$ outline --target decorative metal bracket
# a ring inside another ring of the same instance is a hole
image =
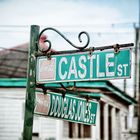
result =
[[[41,49],[40,45],[40,41],[39,43],[41,37],[45,31],[50,30],[55,31],[57,33],[64,39],[72,46],[77,49],[82,50],[86,48],[89,44],[90,40],[90,37],[88,33],[84,31],[80,32],[78,36],[78,40],[79,40],[81,44],[82,42],[81,36],[84,34],[86,35],[87,39],[87,41],[85,45],[81,46],[81,47],[74,44],[69,40],[60,32],[56,29],[51,27],[47,28],[46,28],[41,31],[38,38],[37,45],[40,52],[44,53],[48,53],[51,49],[51,41],[47,39],[44,40],[44,44],[46,41],[48,44],[48,46],[46,50]]]
[[[119,53],[120,49],[119,51],[120,47],[119,44],[116,44],[113,46],[114,50],[115,53]]]

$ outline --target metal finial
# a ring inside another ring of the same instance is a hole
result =
[[[46,53],[50,51],[51,47],[51,41],[47,39],[43,41],[48,43],[48,46],[46,50],[41,49],[39,44],[40,38],[44,32],[48,30],[52,30],[56,32],[57,33],[71,45],[75,48],[81,50],[85,49],[89,44],[90,40],[89,34],[87,32],[83,31],[79,33],[78,38],[78,39],[81,44],[82,40],[81,37],[84,33],[86,35],[87,39],[87,40],[86,44],[82,46],[78,46],[74,44],[69,40],[60,32],[57,30],[53,28],[50,27],[48,28],[43,29],[39,35],[38,42],[38,49],[42,52]]]

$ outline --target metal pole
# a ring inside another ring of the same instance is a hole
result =
[[[138,110],[138,140],[140,140],[140,59],[140,55],[138,55],[139,57],[138,59],[139,63],[139,72],[138,70],[139,74],[139,78],[138,85],[139,85],[138,90],[138,96],[137,94],[138,98],[138,108],[137,106]],[[140,38],[139,39],[138,45],[139,51],[140,54]],[[139,36],[140,34],[140,27],[139,29]]]
[[[135,39],[136,37],[135,44],[135,72],[134,77],[135,75],[134,79],[135,77],[134,86],[134,97],[138,102],[135,106],[134,112],[134,116],[138,118],[137,129],[137,136],[138,140],[140,140],[140,54],[139,56],[140,50],[140,28],[135,28],[136,32],[136,35]]]
[[[138,64],[139,66],[138,61],[139,61],[138,58],[138,53],[139,55],[138,51],[139,53],[138,46],[139,42],[138,44],[139,40],[139,28],[135,28],[135,34],[136,32],[135,37],[135,50],[134,55],[135,53],[135,68],[134,81],[134,97],[137,101],[138,97],[137,99],[138,91],[138,77],[139,79],[138,74],[139,76],[138,69],[139,69]],[[137,114],[135,111],[135,116]]]
[[[37,40],[38,40],[39,30],[39,26],[35,25],[33,25],[31,26],[30,39],[30,48],[28,56],[28,65],[27,82],[26,93],[25,110],[24,123],[23,136],[23,140],[32,140],[33,121],[34,112],[35,100],[35,96],[36,80],[36,59],[35,54],[38,50],[38,48],[36,44]]]
[[[140,0],[139,1],[139,27],[138,36],[139,34],[138,38],[139,36],[138,41],[138,45],[137,43],[139,50],[139,55],[138,53],[139,59],[138,57],[139,65],[139,79],[138,86],[139,84],[138,91],[138,140],[140,140],[140,55],[139,57],[140,51]]]
[[[118,44],[106,46],[96,47],[91,47],[86,49],[80,50],[75,50],[61,51],[54,51],[47,53],[41,53],[43,52],[39,53],[36,53],[36,56],[44,56],[51,55],[49,56],[53,55],[68,54],[72,53],[85,52],[101,51],[105,50],[114,49],[115,52],[119,51],[119,49],[123,48],[127,48],[130,47],[131,48],[135,45],[132,43],[128,43],[126,44]]]
[[[124,87],[124,92],[126,92],[126,85],[127,83],[125,78],[124,81],[124,85],[123,89]]]
[[[139,92],[138,99],[138,140],[140,140],[140,94]],[[140,82],[139,84],[139,90],[140,88]],[[139,72],[140,74],[140,69]],[[140,61],[140,60],[139,59],[139,61]]]

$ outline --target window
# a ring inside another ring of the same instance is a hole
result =
[[[113,107],[109,106],[109,111],[108,118],[109,116],[108,121],[108,136],[109,134],[108,138],[109,136],[109,140],[112,140],[112,119],[111,112],[112,108]]]
[[[69,131],[69,136],[67,137],[72,138],[91,138],[91,126],[90,125],[86,125],[77,123],[70,122],[68,123]]]
[[[84,125],[84,138],[91,138],[91,126],[87,125]]]

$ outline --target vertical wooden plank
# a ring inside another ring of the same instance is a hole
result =
[[[96,134],[96,139],[100,140],[100,108],[101,102],[98,107],[97,111],[96,124],[96,131],[95,136]]]
[[[38,51],[37,43],[39,32],[39,26],[35,25],[33,25],[31,26],[30,39],[30,48],[28,56],[28,63],[27,80],[26,94],[25,109],[24,123],[23,136],[23,140],[32,140],[33,121],[34,110],[35,102],[35,96],[36,80],[36,61],[35,52]]]
[[[112,121],[111,119],[112,123],[111,124],[112,126],[112,140],[116,140],[116,108],[114,107],[112,107],[111,112]]]
[[[65,122],[58,120],[56,120],[56,140],[62,140],[63,138],[63,129],[62,131],[63,127],[63,123]]]
[[[108,140],[108,134],[109,136],[108,132],[109,130],[108,123],[109,125],[108,121],[109,115],[108,117],[109,113],[109,107],[108,103],[105,103],[104,106],[104,111],[103,109],[104,113],[104,140]]]
[[[121,120],[120,109],[116,109],[116,138],[117,140],[121,140]]]

